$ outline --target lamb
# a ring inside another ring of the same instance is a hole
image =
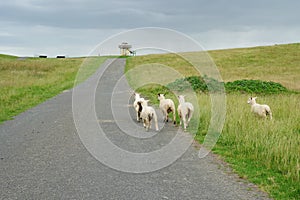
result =
[[[158,128],[157,116],[155,111],[153,107],[149,106],[148,105],[149,100],[143,100],[142,102],[141,100],[142,110],[140,116],[143,122],[143,126],[146,128],[147,132],[151,126],[152,119],[154,119],[156,131],[160,130]]]
[[[194,109],[193,105],[189,102],[185,102],[185,99],[183,95],[179,95],[178,97],[179,103],[177,110],[178,113],[180,118],[180,125],[181,125],[183,121],[184,130],[186,131],[186,129],[191,119],[192,115],[194,111]]]
[[[269,106],[265,104],[263,105],[256,103],[256,98],[258,97],[250,97],[247,102],[247,103],[251,105],[251,112],[252,112],[260,116],[266,118],[268,114],[270,118],[271,120],[272,118],[272,114],[271,110]]]
[[[159,106],[162,111],[162,112],[164,116],[164,122],[168,122],[168,117],[169,113],[173,113],[173,123],[176,124],[176,119],[175,106],[174,102],[170,99],[165,99],[165,98],[164,94],[158,94],[158,100],[160,101],[160,105]]]
[[[136,112],[136,120],[139,122],[141,119],[140,114],[142,110],[142,107],[141,102],[144,101],[144,98],[141,98],[139,93],[134,93],[135,99],[134,104],[133,102],[133,106]]]

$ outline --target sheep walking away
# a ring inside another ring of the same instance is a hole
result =
[[[143,126],[146,128],[146,132],[147,131],[151,128],[152,120],[154,120],[155,124],[156,131],[158,131],[158,125],[157,116],[155,111],[153,107],[147,105],[149,100],[143,100],[142,102],[141,100],[142,110],[140,116],[143,122]]]
[[[158,100],[160,101],[160,105],[159,106],[162,111],[164,118],[164,122],[168,122],[168,118],[170,113],[174,114],[173,115],[173,123],[176,124],[176,115],[175,106],[174,102],[170,99],[165,99],[165,98],[164,94],[158,94]]]
[[[136,120],[139,122],[141,119],[140,115],[142,110],[142,107],[141,102],[144,101],[144,98],[141,98],[139,93],[134,93],[135,98],[135,102],[134,100],[133,106],[136,112]]]
[[[263,105],[256,103],[256,98],[258,97],[250,97],[247,102],[247,103],[251,105],[251,112],[252,112],[256,114],[261,117],[266,118],[268,116],[269,116],[271,120],[272,118],[272,113],[270,107],[268,105],[264,104]]]
[[[186,129],[192,117],[193,111],[194,113],[194,108],[192,104],[189,102],[185,102],[185,99],[183,95],[179,95],[178,97],[179,103],[177,110],[178,113],[180,118],[180,126],[183,122],[184,129],[186,132]]]

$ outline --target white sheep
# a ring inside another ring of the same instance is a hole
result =
[[[143,126],[146,128],[147,132],[151,126],[152,119],[154,119],[156,131],[160,130],[158,128],[157,116],[155,111],[153,107],[149,106],[148,105],[149,100],[143,100],[142,102],[141,100],[142,110],[140,116],[143,122]]]
[[[144,98],[141,98],[139,93],[134,93],[135,99],[134,104],[133,102],[133,106],[136,112],[136,120],[139,122],[141,118],[140,115],[140,114],[142,110],[141,102],[144,101]]]
[[[168,122],[168,117],[169,113],[173,113],[173,123],[176,124],[176,115],[175,106],[174,102],[170,99],[165,99],[165,98],[164,94],[158,94],[158,100],[160,101],[160,105],[159,106],[162,111],[162,112],[164,116],[164,122]]]
[[[251,105],[251,112],[252,112],[260,116],[266,118],[268,114],[270,118],[271,120],[272,118],[272,114],[271,110],[269,106],[265,104],[263,105],[256,103],[256,98],[258,97],[250,97],[247,102],[247,103]]]
[[[180,126],[182,123],[183,122],[184,129],[185,131],[191,119],[192,115],[194,111],[194,109],[193,105],[189,102],[185,102],[185,99],[183,95],[179,95],[178,97],[179,103],[177,110],[178,114],[180,118]]]

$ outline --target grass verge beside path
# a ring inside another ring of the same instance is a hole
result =
[[[94,72],[108,57],[105,57],[75,58],[58,59],[56,58],[28,58],[20,59],[17,57],[5,55],[0,55],[0,123],[6,120],[12,119],[12,117],[56,95],[65,90],[72,88],[74,85],[76,75],[83,62],[85,63],[83,72],[86,75],[80,80],[76,81],[77,83],[82,81]]]

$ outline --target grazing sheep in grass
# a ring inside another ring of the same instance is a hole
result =
[[[168,122],[168,117],[169,113],[173,113],[173,123],[176,124],[176,115],[175,106],[174,102],[170,99],[165,99],[165,98],[164,94],[158,94],[158,100],[160,101],[160,105],[159,106],[163,113],[164,117],[164,122]]]
[[[139,122],[141,118],[140,116],[141,110],[142,112],[142,107],[141,102],[144,101],[144,98],[141,98],[139,93],[134,93],[135,99],[134,104],[133,102],[133,106],[136,112],[136,118],[138,122]]]
[[[185,99],[183,95],[179,95],[178,97],[179,103],[177,110],[178,113],[180,118],[180,126],[182,123],[183,122],[184,129],[185,131],[191,119],[192,115],[194,111],[194,108],[192,104],[188,102],[185,102]]]
[[[256,98],[258,97],[250,97],[247,102],[247,103],[251,105],[251,112],[252,112],[260,116],[266,118],[268,114],[271,120],[272,118],[272,114],[271,110],[269,106],[264,104],[265,105],[263,105],[256,103]]]
[[[154,119],[156,131],[160,130],[158,128],[157,116],[155,111],[153,107],[147,105],[149,100],[143,100],[142,102],[141,100],[142,110],[140,116],[143,122],[143,124],[147,131],[151,128],[151,125],[152,119]]]

